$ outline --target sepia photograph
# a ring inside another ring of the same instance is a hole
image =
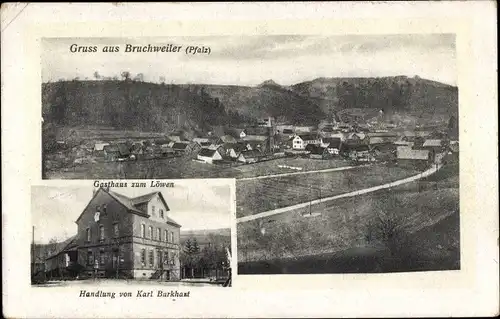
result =
[[[127,182],[106,182],[97,187],[74,187],[32,186],[32,235],[31,254],[32,270],[31,275],[32,285],[36,287],[50,287],[71,286],[84,287],[152,284],[170,286],[210,286],[231,287],[231,185],[200,185],[196,187],[170,183],[164,188],[147,187],[137,188],[141,183]]]
[[[2,199],[3,305],[6,318],[87,318],[396,317],[472,317],[498,315],[498,131],[497,43],[495,5],[487,1],[387,2],[312,2],[277,3],[83,3],[52,4],[16,3],[2,5],[2,169]]]
[[[273,41],[273,47],[258,49],[266,60],[273,61],[272,72],[281,75],[252,89],[273,97],[258,108],[270,116],[264,119],[258,129],[272,134],[262,136],[269,145],[267,149],[243,151],[238,156],[247,162],[238,169],[247,174],[237,179],[237,214],[238,274],[292,274],[392,272],[460,269],[458,91],[456,76],[455,35],[451,34],[402,35],[315,37],[286,37]],[[314,47],[315,56],[302,55],[300,50],[292,49],[291,42],[305,48]],[[254,133],[255,128],[246,127],[241,133],[240,140]],[[293,71],[280,70],[282,65],[297,66]],[[291,81],[291,86],[277,84]]]

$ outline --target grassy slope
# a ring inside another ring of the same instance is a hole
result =
[[[459,189],[439,182],[451,178],[448,173],[436,177],[439,188],[420,192],[401,187],[356,197],[338,200],[322,208],[318,217],[304,218],[299,213],[283,214],[255,221],[238,224],[238,243],[239,261],[249,261],[241,265],[239,272],[250,273],[279,273],[309,271],[313,273],[330,272],[364,272],[434,269],[457,269],[459,265]],[[374,246],[366,245],[367,222],[372,219],[375,211],[395,212],[404,219],[412,233],[411,238],[412,253],[406,264],[397,266],[387,262],[387,254]],[[399,205],[390,204],[396,199]],[[265,235],[260,231],[265,228]]]
[[[314,199],[322,198],[361,189],[386,183],[417,174],[417,171],[404,169],[396,167],[389,167],[382,165],[375,165],[368,167],[361,167],[346,171],[331,172],[325,173],[315,173],[304,175],[299,175],[260,180],[237,181],[237,216],[240,217],[250,215],[261,212],[304,202]]]

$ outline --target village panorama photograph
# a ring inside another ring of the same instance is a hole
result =
[[[403,34],[357,35],[287,35],[144,38],[42,39],[42,178],[50,179],[236,178],[237,256],[239,274],[289,274],[460,270],[459,183],[459,128],[456,41],[454,34]],[[207,53],[194,54],[153,52],[131,53],[124,50],[126,44],[211,48]],[[84,47],[120,47],[119,52],[70,52],[72,44]]]
[[[208,287],[231,287],[231,241],[232,189],[231,185],[189,184],[182,185],[176,183],[175,187],[163,188],[109,187],[73,187],[32,186],[32,215],[31,280],[33,286],[44,287],[109,285],[151,285]]]

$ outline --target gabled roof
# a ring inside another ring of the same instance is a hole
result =
[[[55,252],[46,258],[47,260],[57,256],[63,252],[66,251],[71,250],[71,248],[77,244],[74,242],[77,236],[75,235],[67,239],[62,242],[56,244]]]
[[[240,155],[246,158],[252,158],[261,157],[262,155],[262,153],[258,150],[248,150],[250,151],[241,152]]]
[[[428,139],[423,143],[423,147],[438,147],[442,146],[442,140],[440,139]]]
[[[229,150],[230,149],[232,149],[237,152],[241,152],[247,150],[246,144],[240,143],[228,143],[224,145],[225,148]]]
[[[202,148],[198,154],[199,156],[208,157],[213,157],[217,151],[217,150],[206,148]]]
[[[245,141],[259,141],[261,142],[267,140],[269,137],[266,135],[247,135],[242,139]]]
[[[185,143],[177,143],[177,142],[172,145],[173,150],[174,149],[181,150],[185,150],[189,144]]]
[[[429,151],[427,150],[418,150],[412,149],[409,147],[399,146],[401,147],[397,147],[397,159],[402,159],[423,160],[428,160],[429,156]]]
[[[122,143],[118,143],[120,144],[105,145],[103,149],[107,152],[116,152],[122,155],[127,156],[125,155],[130,155],[130,151],[129,147],[126,144]]]
[[[300,134],[298,135],[302,140],[306,141],[307,140],[316,140],[318,139],[317,135],[311,134]]]
[[[322,139],[324,144],[329,144],[328,147],[331,148],[340,148],[341,144],[341,138],[333,137],[329,137],[331,138],[324,138]]]
[[[130,211],[137,212],[143,215],[148,216],[146,212],[141,211],[135,206],[143,203],[148,202],[157,194],[164,205],[167,211],[171,211],[165,200],[161,192],[154,192],[139,196],[138,197],[130,198],[124,195],[116,193],[117,192],[108,191],[108,195],[109,194],[123,205],[128,208],[130,207]],[[167,223],[169,223],[180,227],[181,225],[167,215]]]

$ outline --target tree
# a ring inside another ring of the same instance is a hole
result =
[[[99,80],[101,77],[98,72],[99,71],[95,71],[93,75],[96,80]]]
[[[164,76],[160,76],[159,79],[159,80],[161,84],[165,84],[166,78]]]
[[[131,75],[129,71],[124,71],[122,72],[121,73],[121,77],[122,77],[124,81],[129,81],[131,76]]]

